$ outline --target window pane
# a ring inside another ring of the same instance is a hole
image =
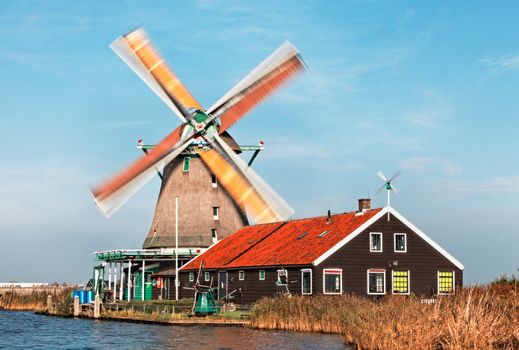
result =
[[[310,284],[311,286],[311,275],[310,271],[303,271],[302,274],[302,293],[305,294],[309,294],[311,293],[311,289]]]
[[[185,157],[184,160],[183,166],[183,170],[184,172],[188,172],[190,169],[190,157]]]
[[[369,292],[372,293],[384,293],[384,273],[380,272],[372,273],[370,271],[369,276]]]
[[[405,244],[406,246],[405,240],[406,236],[404,235],[396,235],[395,238],[395,247],[396,251],[405,251],[406,249]]]
[[[239,271],[239,280],[244,280],[244,271]]]
[[[376,251],[380,251],[381,249],[381,234],[371,234],[371,250]]]
[[[259,278],[260,280],[264,280],[265,278],[265,272],[264,270],[260,270],[259,273]]]
[[[398,293],[407,294],[408,292],[408,272],[406,271],[394,271],[393,274],[393,293]]]
[[[452,293],[454,290],[454,278],[452,270],[451,272],[439,272],[439,293]]]
[[[328,293],[340,293],[341,289],[340,290],[341,283],[339,274],[335,274],[325,273],[325,292]]]

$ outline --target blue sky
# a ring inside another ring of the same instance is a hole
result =
[[[105,219],[94,206],[86,187],[122,167],[140,155],[135,146],[139,137],[153,144],[178,125],[178,119],[107,46],[117,36],[143,25],[172,67],[202,104],[208,107],[287,38],[301,51],[310,71],[258,108],[230,130],[240,144],[256,144],[261,138],[267,147],[255,163],[256,171],[296,209],[297,217],[323,215],[330,205],[333,213],[355,210],[357,198],[372,195],[374,206],[385,206],[385,194],[374,193],[381,184],[375,174],[380,169],[389,176],[398,169],[403,173],[395,182],[401,191],[393,199],[394,207],[464,264],[467,283],[486,282],[504,273],[515,273],[519,267],[519,165],[516,152],[519,148],[519,74],[518,3],[508,2],[296,1],[237,2],[233,1],[139,2],[6,1],[0,3],[0,94],[0,126],[3,148],[0,176],[0,281],[55,281],[84,282],[91,275],[92,250],[141,247],[150,224],[159,187],[158,179],[151,182],[110,219]]]

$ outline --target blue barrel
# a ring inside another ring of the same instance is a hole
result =
[[[86,302],[85,298],[86,300],[86,291],[84,290],[80,290],[78,291],[79,293],[79,300],[80,304],[84,304]]]
[[[85,292],[87,292],[86,303],[92,303],[93,301],[93,291],[89,290],[87,291]]]

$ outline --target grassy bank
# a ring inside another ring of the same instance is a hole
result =
[[[47,299],[48,295],[52,295],[53,303],[65,307],[69,307],[71,303],[70,297],[71,289],[66,287],[62,288],[58,288],[46,290],[33,290],[30,292],[14,289],[2,292],[0,299],[0,307],[7,310],[39,310],[46,309],[47,305]]]
[[[411,297],[389,296],[378,301],[349,295],[304,297],[299,296],[261,299],[252,309],[252,327],[263,329],[277,329],[310,332],[338,333],[343,335],[346,342],[355,344],[362,349],[513,349],[519,349],[519,295],[511,285],[492,285],[467,288],[460,291],[457,295],[441,297],[432,304],[422,303],[419,298]]]

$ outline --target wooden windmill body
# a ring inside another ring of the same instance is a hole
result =
[[[138,29],[116,39],[110,47],[125,61],[180,119],[181,124],[155,146],[145,150],[145,155],[102,184],[91,188],[92,195],[99,209],[107,216],[114,213],[158,172],[163,171],[161,188],[152,225],[143,246],[147,248],[166,248],[175,246],[176,221],[175,197],[179,200],[179,217],[178,221],[179,247],[187,248],[208,247],[217,240],[248,224],[248,219],[255,223],[264,223],[287,220],[294,213],[293,209],[257,174],[236,154],[241,149],[226,131],[255,106],[274,92],[284,83],[306,68],[296,48],[287,41],[283,44],[206,111],[184,86],[155,48],[143,29]],[[189,164],[186,170],[186,158]]]
[[[193,152],[185,152],[166,165],[152,223],[146,239],[143,244],[144,249],[171,247],[175,246],[176,223],[175,210],[175,197],[178,197],[178,229],[179,237],[178,246],[186,248],[207,247],[248,224],[245,209],[237,204],[225,189],[219,185],[217,179],[200,158]],[[226,141],[234,150],[239,152],[239,146],[229,136]]]

